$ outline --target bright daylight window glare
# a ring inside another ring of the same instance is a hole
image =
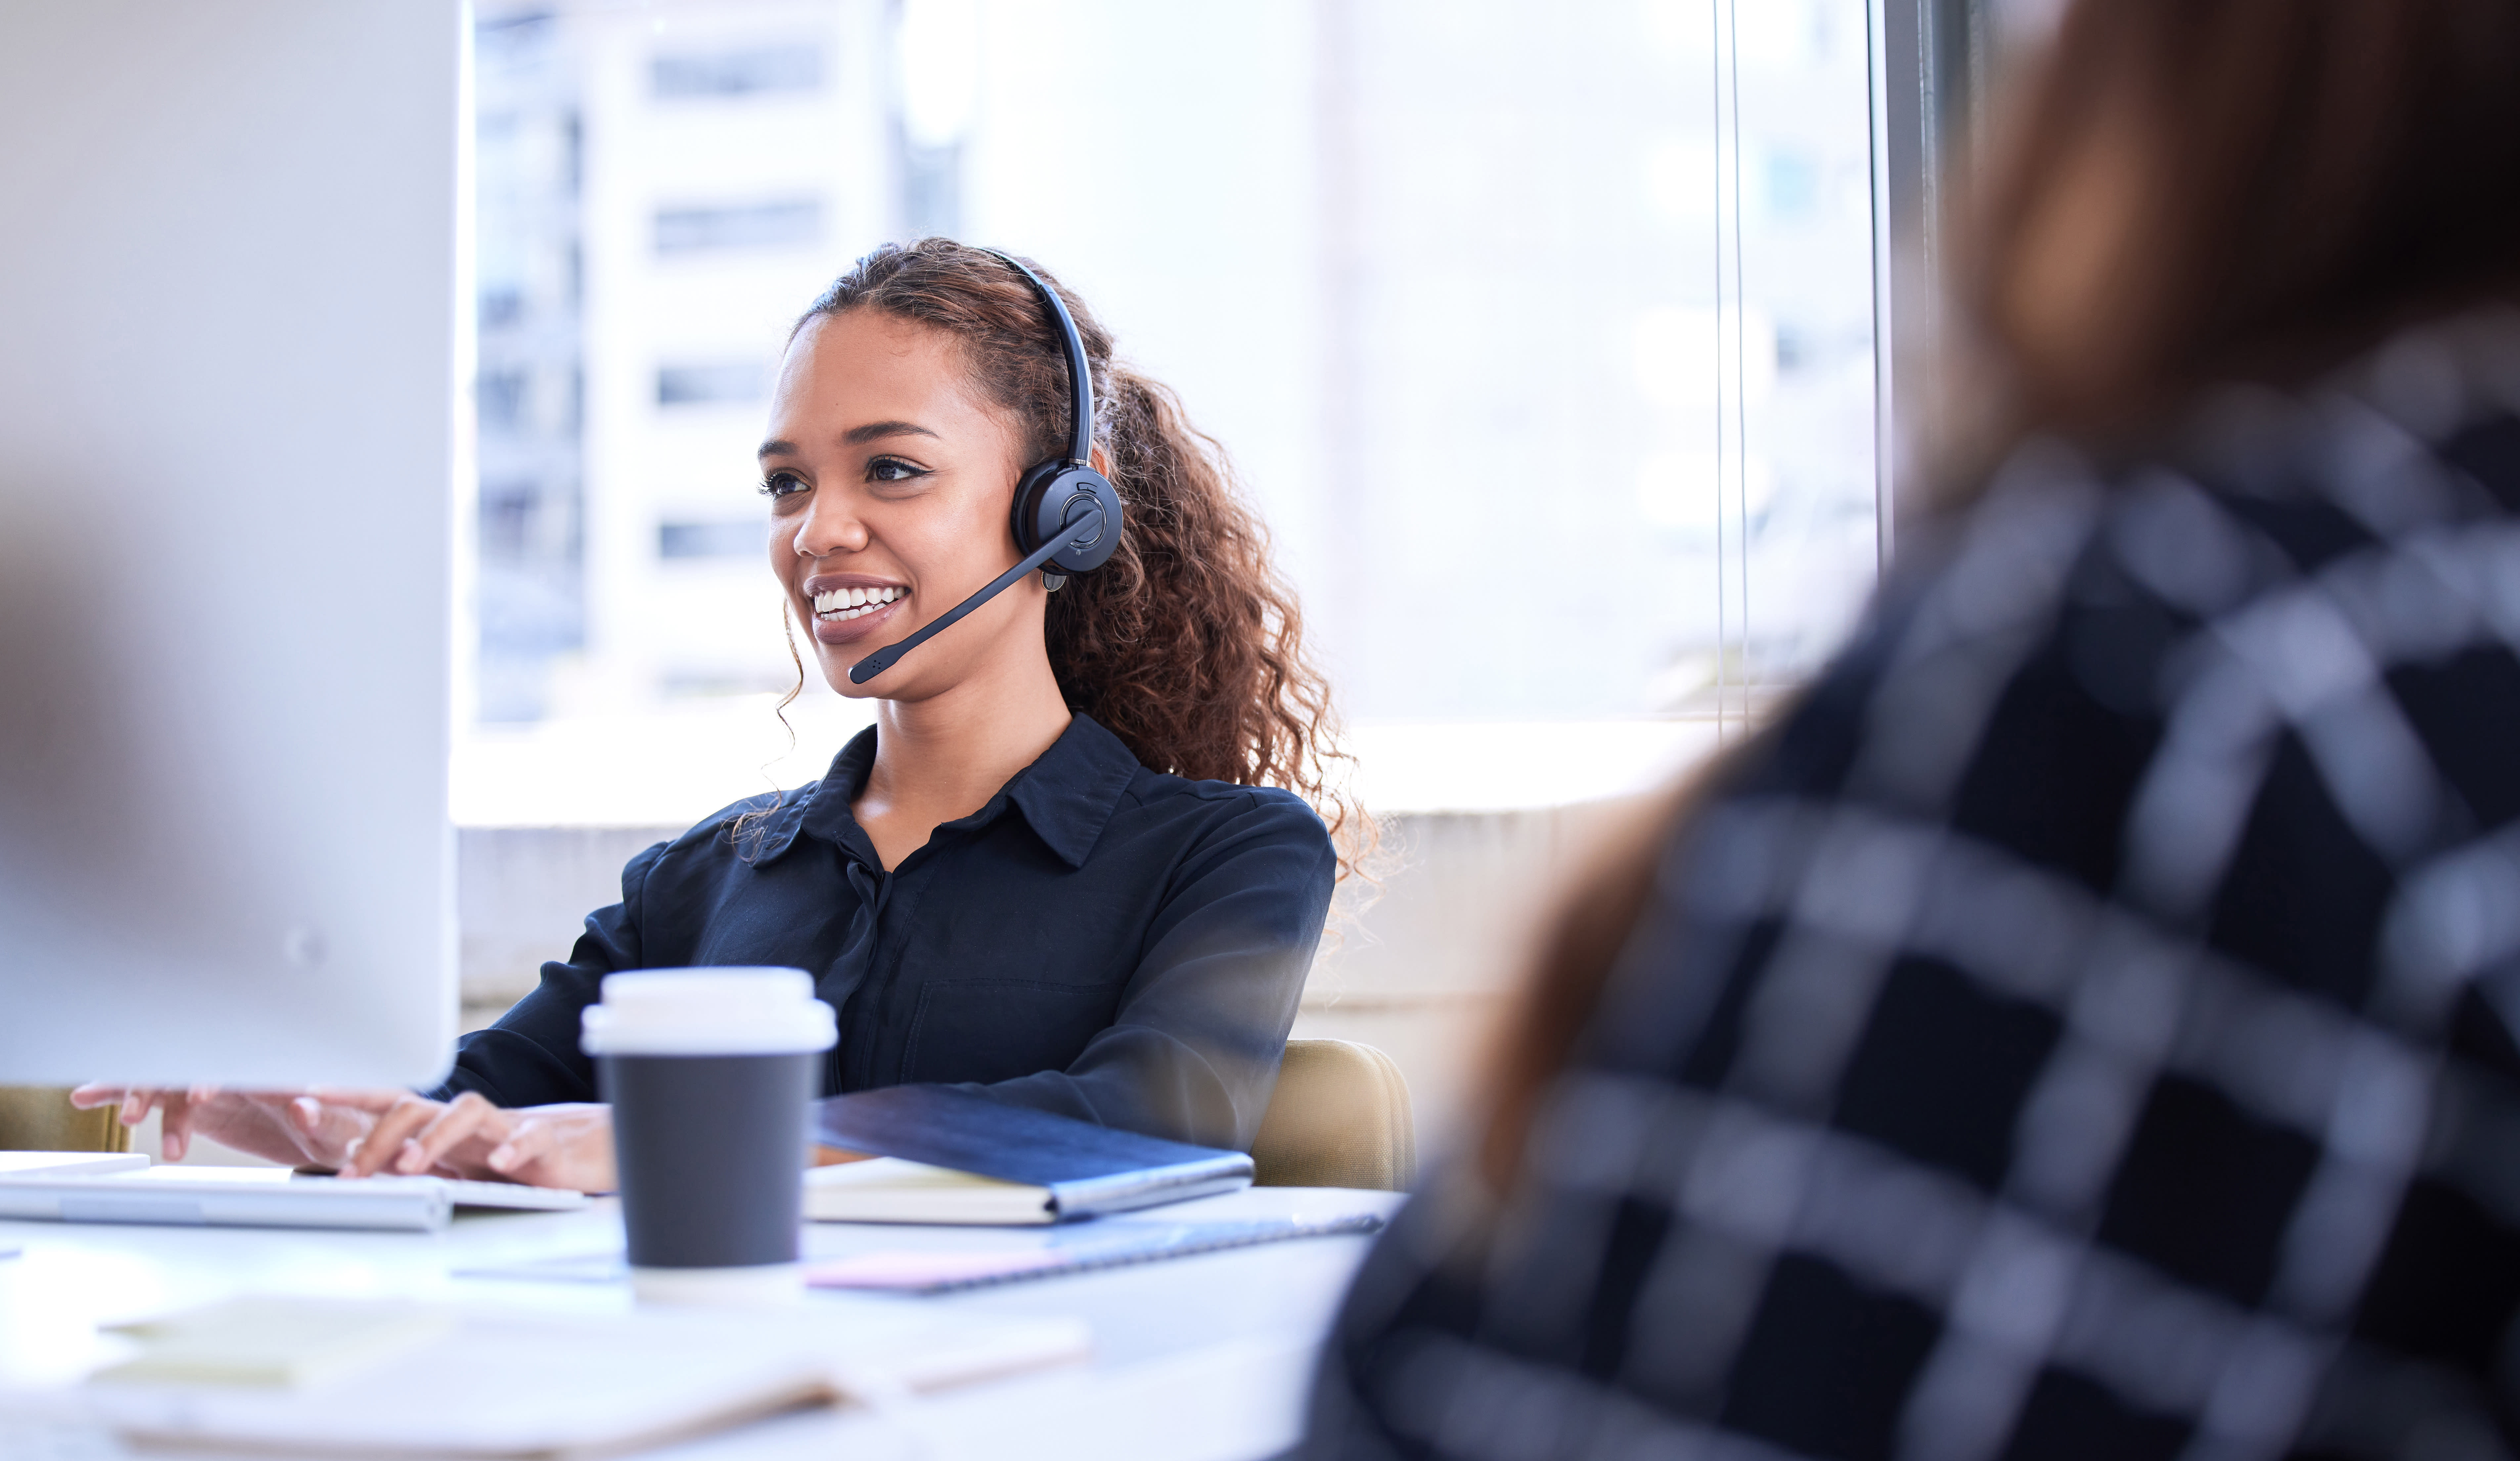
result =
[[[476,621],[454,809],[467,826],[680,826],[742,795],[812,779],[868,713],[808,677],[793,748],[771,707],[793,680],[751,464],[780,345],[797,313],[853,259],[882,242],[942,233],[1029,254],[1059,274],[1229,450],[1267,521],[1354,735],[1364,795],[1382,811],[1563,804],[1636,790],[1711,745],[1763,697],[1811,670],[1844,633],[1875,577],[1873,189],[1864,0],[1670,0],[1577,6],[1418,0],[1232,7],[1133,0],[712,0],[708,3],[481,3],[477,9],[478,442]]]

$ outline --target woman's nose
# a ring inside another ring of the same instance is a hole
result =
[[[795,551],[801,556],[820,558],[833,553],[860,550],[868,544],[868,534],[863,522],[833,495],[818,491],[807,505],[794,539]]]

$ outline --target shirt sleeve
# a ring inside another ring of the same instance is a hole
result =
[[[446,1081],[428,1095],[440,1101],[471,1090],[505,1108],[598,1100],[593,1064],[579,1048],[582,1010],[599,998],[602,979],[610,972],[642,967],[642,910],[648,878],[669,845],[661,842],[637,854],[623,869],[621,902],[591,912],[567,961],[542,964],[540,984],[491,1026],[459,1038],[454,1068]]]
[[[1249,805],[1202,841],[1176,875],[1175,887],[1148,934],[1147,951],[1123,991],[1113,1024],[1095,1036],[1067,1069],[963,1087],[1014,1104],[1168,1139],[1247,1151],[1258,1131],[1326,918],[1336,871],[1336,854],[1321,818],[1292,797],[1252,794]]]

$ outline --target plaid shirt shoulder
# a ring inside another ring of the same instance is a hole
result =
[[[2520,322],[2498,314],[2413,332],[2306,393],[2226,393],[2165,463],[2105,475],[2057,446],[2025,449],[1950,536],[1883,595],[1863,633],[1672,851],[1585,1047],[1536,1122],[1517,1192],[1491,1212],[1439,1179],[1368,1260],[1321,1377],[1308,1454],[1325,1457],[2493,1457],[2520,1449]]]

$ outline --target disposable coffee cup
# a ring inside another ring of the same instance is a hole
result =
[[[799,1241],[808,1113],[823,1054],[837,1041],[833,1010],[815,996],[810,977],[793,969],[719,968],[615,974],[603,980],[602,1002],[584,1011],[582,1047],[596,1062],[600,1093],[611,1106],[620,1196],[634,1294],[645,1301],[708,1303],[776,1302],[801,1295]]]

